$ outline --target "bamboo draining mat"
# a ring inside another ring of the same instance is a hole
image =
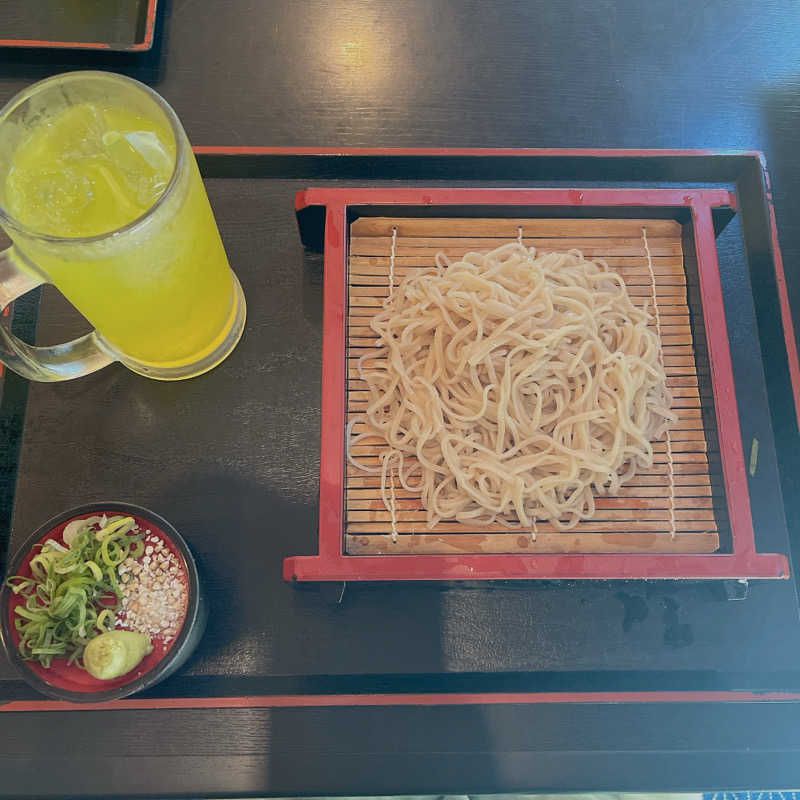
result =
[[[488,527],[471,527],[455,521],[441,522],[429,530],[419,498],[400,487],[395,487],[397,541],[391,541],[391,515],[380,498],[380,476],[361,471],[345,463],[345,552],[352,555],[554,552],[575,553],[651,552],[656,553],[705,553],[715,551],[719,545],[692,334],[686,292],[686,275],[682,255],[681,226],[673,220],[581,219],[415,219],[366,217],[351,223],[348,271],[347,357],[348,361],[347,421],[363,413],[369,395],[357,372],[357,359],[377,346],[369,322],[388,295],[390,265],[394,248],[394,285],[419,268],[433,266],[437,251],[455,258],[470,250],[488,250],[522,235],[524,244],[545,252],[579,248],[587,258],[600,257],[623,276],[634,303],[641,305],[653,292],[642,232],[644,226],[654,269],[667,380],[674,396],[673,408],[680,418],[670,431],[671,466],[666,441],[655,443],[655,463],[651,469],[639,472],[617,497],[597,497],[595,516],[564,533],[545,522],[538,523],[536,536],[525,530],[511,531],[499,524]],[[355,459],[370,466],[378,466],[382,442],[366,438],[351,449]],[[363,424],[356,422],[353,434],[363,431]]]

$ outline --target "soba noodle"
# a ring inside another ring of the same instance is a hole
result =
[[[511,527],[535,530],[536,520],[546,520],[563,531],[594,515],[594,494],[613,494],[639,470],[653,466],[653,444],[674,420],[657,334],[649,328],[650,314],[632,303],[622,278],[602,261],[585,260],[579,250],[539,255],[519,243],[509,243],[487,253],[469,252],[453,263],[439,253],[435,269],[413,271],[394,289],[370,324],[378,339],[378,350],[359,359],[358,372],[368,388],[370,398],[364,417],[351,421],[347,431],[348,457],[355,466],[381,473],[382,498],[391,515],[395,534],[394,482],[419,495],[430,527],[445,519],[476,526],[499,522]],[[387,445],[380,449],[380,467],[361,466],[350,454],[350,447],[370,436]],[[364,431],[352,437],[353,423],[364,422]]]

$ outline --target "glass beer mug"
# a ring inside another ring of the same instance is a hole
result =
[[[141,375],[166,380],[189,378],[215,367],[234,349],[243,331],[246,307],[240,284],[230,268],[188,139],[175,113],[158,94],[135,80],[105,72],[75,72],[43,80],[17,95],[0,112],[0,223],[13,242],[0,256],[0,310],[22,294],[44,283],[53,283],[96,329],[82,338],[54,347],[35,347],[18,340],[0,317],[0,361],[22,376],[39,381],[59,381],[83,376],[117,360]]]

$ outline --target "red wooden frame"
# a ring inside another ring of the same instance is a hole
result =
[[[296,210],[318,205],[325,208],[322,393],[319,542],[318,555],[288,557],[282,571],[286,580],[309,581],[389,580],[598,579],[663,578],[704,579],[789,578],[788,560],[784,555],[756,553],[745,466],[712,217],[712,207],[735,207],[735,195],[724,189],[577,189],[341,188],[311,188],[296,195]],[[416,206],[582,206],[667,207],[688,209],[691,213],[725,488],[731,527],[732,554],[489,554],[350,556],[343,552],[345,399],[346,389],[345,348],[346,344],[348,207],[371,205]]]
[[[78,42],[54,40],[0,39],[0,47],[43,48],[76,49],[107,50],[131,52],[148,51],[153,45],[156,13],[158,0],[148,0],[145,23],[144,37],[141,42],[136,42],[129,45],[119,45],[114,43],[100,42]]]

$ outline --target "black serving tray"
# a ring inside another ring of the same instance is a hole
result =
[[[15,548],[40,522],[70,506],[111,496],[150,507],[179,526],[197,556],[210,604],[208,630],[194,657],[180,672],[142,697],[147,705],[269,704],[274,697],[336,696],[388,693],[417,703],[411,693],[422,692],[433,702],[453,693],[554,692],[555,700],[601,692],[648,705],[656,691],[663,700],[708,702],[773,693],[800,700],[800,627],[795,579],[730,585],[682,581],[634,582],[543,582],[456,586],[436,583],[294,586],[281,580],[281,562],[286,555],[313,552],[316,544],[322,309],[322,258],[300,242],[293,206],[295,193],[308,185],[585,186],[723,186],[737,191],[738,213],[717,240],[743,440],[759,439],[758,471],[750,480],[758,549],[790,553],[777,457],[790,467],[797,458],[789,444],[797,429],[775,279],[770,211],[762,162],[757,154],[607,151],[297,151],[272,148],[197,148],[199,162],[232,266],[242,281],[248,303],[248,324],[242,343],[224,365],[199,379],[171,384],[145,380],[116,365],[78,381],[54,385],[29,384],[7,373],[0,410],[4,448],[0,465],[0,490],[6,515],[13,495],[13,519],[0,520],[0,555]],[[44,289],[39,314],[37,341],[52,343],[85,331],[85,325],[54,290]],[[0,661],[0,703],[21,712],[46,709],[5,661]],[[36,309],[19,303],[13,322],[16,333],[31,336]]]

